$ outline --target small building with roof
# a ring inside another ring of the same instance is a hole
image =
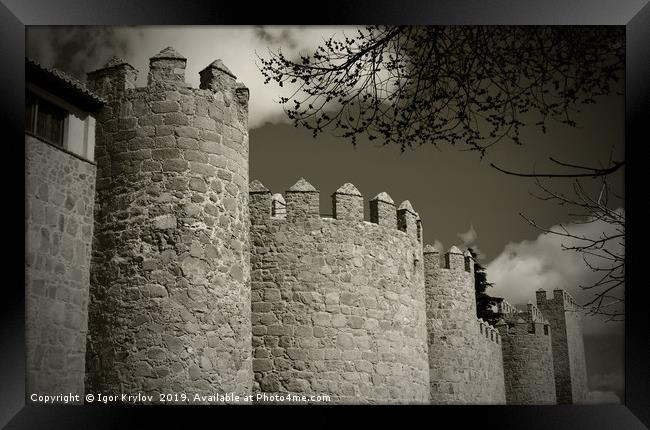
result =
[[[25,171],[26,325],[27,370],[26,385],[27,394],[50,395],[70,394],[79,395],[78,400],[83,403],[90,274],[91,247],[93,234],[96,170],[95,159],[95,117],[104,104],[104,100],[86,88],[84,84],[61,71],[43,66],[26,58],[25,149]]]
[[[30,136],[90,162],[94,162],[95,130],[95,117],[97,113],[105,103],[103,99],[86,88],[84,84],[72,77],[56,69],[46,67],[30,59],[26,59],[26,97],[25,130],[26,135]]]

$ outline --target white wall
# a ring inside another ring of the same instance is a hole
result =
[[[88,160],[94,162],[95,130],[95,118],[89,113],[80,109],[64,100],[31,83],[27,83],[26,88],[43,99],[47,100],[64,109],[68,112],[65,123],[64,132],[64,141],[63,148],[72,153]]]

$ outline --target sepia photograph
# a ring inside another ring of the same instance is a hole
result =
[[[625,32],[622,26],[166,26],[132,27],[38,26],[26,28],[25,91],[26,306],[27,396],[31,403],[211,404],[215,403],[476,404],[620,404],[624,401],[625,199]]]
[[[177,427],[204,420],[219,427],[231,422],[354,425],[387,420],[510,428],[648,429],[650,384],[647,299],[642,281],[645,227],[635,192],[641,189],[650,91],[650,7],[645,0],[544,3],[503,0],[487,3],[462,0],[249,3],[154,1],[0,0],[0,50],[3,54],[0,112],[5,131],[5,206],[7,243],[19,242],[18,253],[8,249],[4,264],[18,279],[7,280],[0,325],[0,427],[7,429]]]

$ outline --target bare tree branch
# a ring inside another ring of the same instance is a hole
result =
[[[397,144],[403,149],[428,144],[452,144],[484,155],[488,149],[507,138],[520,145],[520,129],[526,125],[538,126],[544,133],[550,120],[575,127],[573,118],[582,105],[594,103],[596,97],[612,93],[624,75],[624,33],[616,27],[465,26],[369,26],[358,30],[355,36],[330,37],[310,55],[300,54],[290,59],[280,50],[258,58],[258,66],[268,84],[272,82],[283,88],[295,86],[291,96],[279,98],[288,116],[296,125],[312,130],[315,136],[327,130],[356,144],[358,138],[381,139],[383,144]]]
[[[538,198],[545,201],[553,201],[560,205],[570,207],[575,211],[573,215],[581,219],[573,224],[586,225],[600,223],[608,229],[594,235],[580,234],[561,224],[552,229],[542,227],[532,219],[520,212],[521,217],[534,228],[542,232],[563,238],[562,250],[580,253],[585,266],[595,273],[600,273],[599,277],[589,285],[578,285],[582,289],[592,293],[592,297],[581,305],[587,309],[588,314],[605,316],[608,321],[621,321],[624,315],[625,258],[624,251],[625,227],[625,211],[618,209],[623,206],[623,199],[619,199],[621,206],[609,204],[610,188],[608,182],[608,174],[598,177],[601,183],[594,195],[588,193],[579,179],[574,179],[572,196],[567,196],[551,189],[541,182],[538,175],[531,174],[535,179],[536,186],[541,192]],[[565,167],[591,169],[595,168],[565,164]]]
[[[542,177],[547,178],[567,178],[590,177],[594,178],[611,174],[624,167],[626,161],[616,162],[611,166],[606,168],[594,168],[583,166],[572,165],[564,163],[561,163],[551,158],[551,160],[561,165],[590,171],[590,173],[574,173],[576,172],[559,174],[547,173],[525,173],[509,171],[499,167],[490,162],[490,166],[503,173],[510,175],[522,177],[533,177],[538,178]]]

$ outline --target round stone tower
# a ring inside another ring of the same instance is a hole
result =
[[[97,186],[91,280],[86,391],[96,393],[143,393],[158,401],[158,394],[180,392],[199,394],[235,393],[241,395],[250,394],[252,381],[251,356],[248,179],[248,91],[218,59],[200,72],[200,89],[191,88],[184,80],[186,60],[172,48],[167,48],[151,58],[147,87],[135,87],[137,71],[123,60],[114,58],[102,68],[88,74],[88,87],[110,101],[97,120],[96,142]]]
[[[281,402],[288,397],[317,402],[321,395],[336,403],[426,403],[429,396],[423,268],[422,262],[421,228],[417,214],[407,200],[397,208],[385,192],[370,201],[370,222],[364,221],[364,198],[353,184],[345,184],[332,195],[334,218],[320,217],[319,191],[302,178],[282,196],[274,195],[257,180],[250,184],[251,232],[251,282],[254,386],[255,400]]]

